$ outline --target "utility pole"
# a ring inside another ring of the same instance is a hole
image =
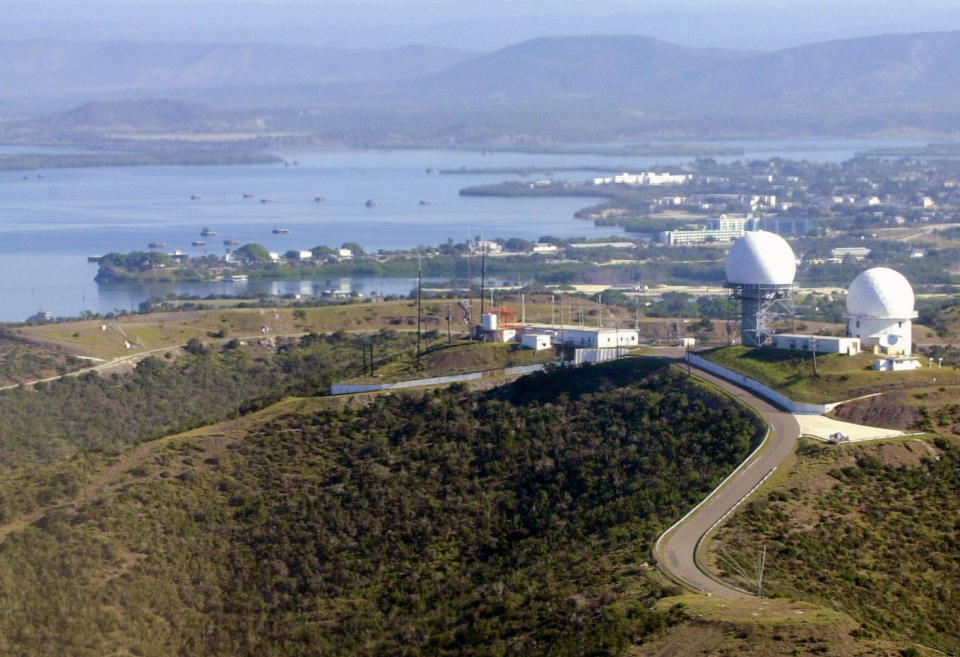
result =
[[[816,358],[817,346],[817,339],[812,337],[810,342],[813,361],[813,366],[815,378],[819,376],[817,362]]]
[[[421,365],[420,361],[421,357],[421,325],[422,293],[422,268],[420,256],[418,252],[418,277],[417,300],[417,346],[416,367],[417,371],[420,371]]]
[[[448,337],[448,344],[452,344],[451,327],[452,311],[450,306],[448,305],[446,309],[446,317]]]
[[[765,558],[766,548],[765,544],[762,548],[761,553],[759,557],[758,580],[758,596],[761,600],[763,596],[763,577],[765,565]],[[759,607],[759,601],[758,604]]]

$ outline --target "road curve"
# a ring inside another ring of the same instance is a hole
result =
[[[691,373],[718,387],[757,411],[767,421],[770,431],[762,447],[756,451],[696,508],[661,536],[655,548],[655,556],[660,566],[673,577],[693,588],[722,598],[741,598],[750,594],[709,577],[698,567],[696,555],[701,538],[736,505],[753,491],[769,473],[793,453],[800,431],[798,422],[791,413],[782,411],[750,392],[711,374],[693,367]],[[681,349],[671,350],[657,350],[659,356],[676,357],[682,354]]]

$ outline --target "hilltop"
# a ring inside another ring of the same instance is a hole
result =
[[[882,35],[817,43],[770,52],[686,47],[639,35],[541,37],[484,54],[414,46],[394,50],[362,51],[256,45],[9,42],[0,46],[7,67],[0,74],[0,108],[6,105],[8,118],[54,113],[88,102],[166,98],[206,106],[228,120],[212,132],[253,131],[265,137],[296,134],[307,144],[477,145],[638,140],[642,139],[783,136],[862,136],[896,132],[937,136],[956,134],[960,128],[960,84],[948,73],[958,66],[959,32]]]

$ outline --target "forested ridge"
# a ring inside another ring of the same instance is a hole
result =
[[[124,651],[145,655],[612,655],[678,618],[679,611],[654,611],[651,604],[670,590],[646,565],[654,538],[740,462],[758,435],[758,420],[743,408],[657,363],[629,360],[609,365],[543,373],[488,392],[472,392],[459,388],[373,398],[368,404],[329,405],[310,413],[288,413],[256,425],[228,446],[189,437],[167,444],[114,486],[73,507],[63,507],[0,543],[0,648],[10,654],[65,653],[92,656]],[[38,619],[68,617],[55,633]]]

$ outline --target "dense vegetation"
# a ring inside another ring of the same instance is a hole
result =
[[[721,536],[724,548],[741,563],[752,563],[759,545],[767,545],[766,588],[777,595],[812,597],[847,612],[865,624],[864,634],[894,633],[955,653],[960,647],[960,556],[956,548],[960,521],[960,446],[938,437],[935,449],[919,440],[899,445],[876,445],[835,450],[810,444],[800,449],[800,463],[787,481],[762,499],[748,505]]]
[[[374,398],[368,405],[324,404],[313,412],[276,415],[239,440],[187,438],[160,445],[144,462],[85,502],[59,508],[0,544],[0,648],[5,654],[275,655],[618,655],[627,645],[678,619],[678,610],[652,610],[651,603],[668,591],[644,564],[656,535],[707,491],[746,454],[758,430],[753,416],[678,374],[629,360],[608,366],[546,373],[491,392],[442,391]]]
[[[17,484],[0,487],[0,522],[75,490],[83,474],[74,467],[61,467],[66,461],[97,462],[142,441],[226,419],[263,406],[286,395],[326,392],[333,378],[359,370],[359,342],[336,333],[326,337],[308,335],[298,341],[280,341],[278,348],[242,347],[235,343],[217,351],[192,340],[186,354],[170,362],[153,356],[141,361],[131,373],[100,376],[93,372],[30,386],[22,386],[0,393],[0,477],[14,477]],[[410,343],[410,337],[392,334],[390,347],[394,349]],[[45,481],[47,470],[35,466],[50,464],[52,472]]]
[[[71,355],[61,348],[38,345],[22,339],[5,330],[0,329],[0,386],[14,384],[62,374],[79,369],[89,363]]]

